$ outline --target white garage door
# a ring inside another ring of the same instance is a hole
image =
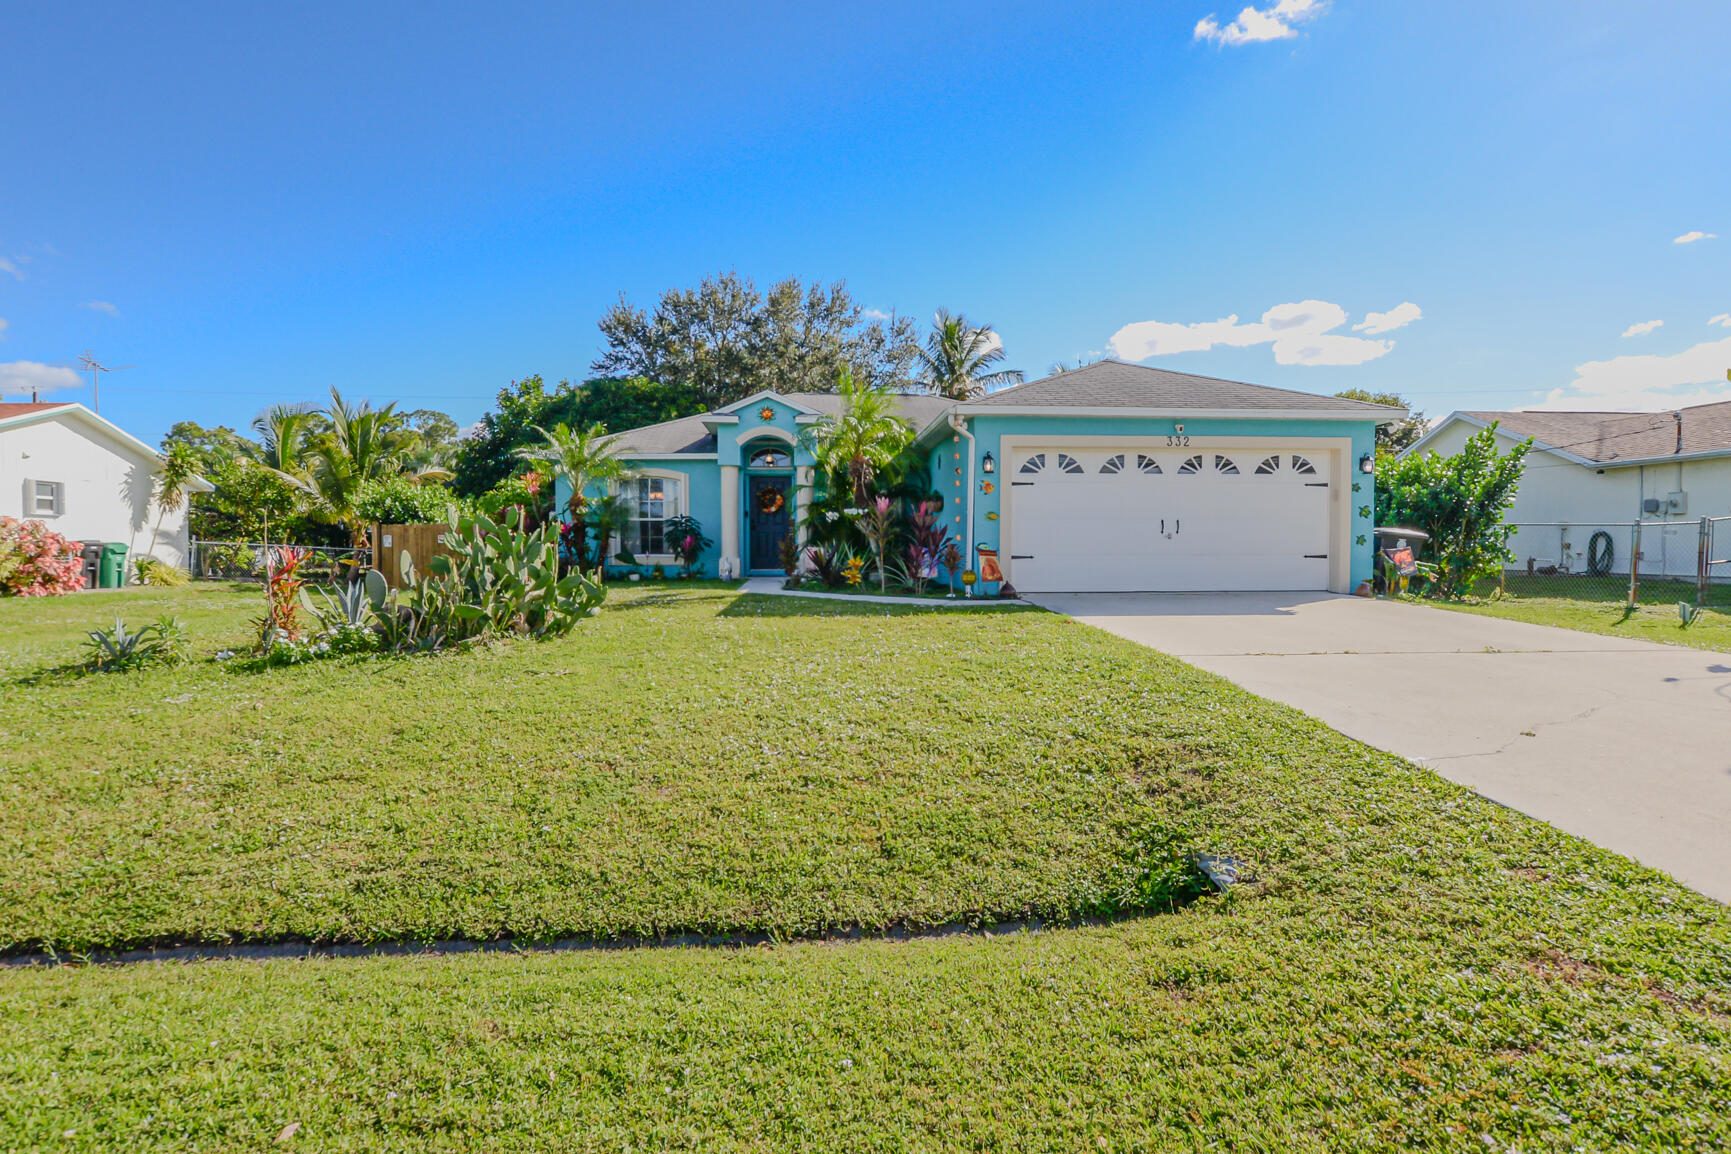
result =
[[[1025,592],[1091,591],[1321,590],[1329,587],[1329,494],[1327,455],[1289,450],[1114,450],[1050,447],[1015,451],[1005,478],[1011,582]]]

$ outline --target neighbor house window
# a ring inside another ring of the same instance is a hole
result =
[[[51,516],[59,514],[62,510],[63,484],[59,482],[35,480],[29,482],[29,505],[28,516]]]
[[[635,516],[633,550],[637,554],[660,555],[668,553],[665,537],[665,521],[678,514],[680,482],[674,478],[644,477],[631,482]]]

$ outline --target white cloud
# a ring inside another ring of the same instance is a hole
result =
[[[37,362],[21,360],[7,363],[0,363],[0,394],[12,393],[27,394],[34,392],[44,394],[59,390],[79,387],[84,383],[79,374],[71,368],[52,366]]]
[[[1371,335],[1375,335],[1395,330],[1422,318],[1422,309],[1412,302],[1405,302],[1386,312],[1369,312],[1361,323],[1352,326],[1354,331],[1364,331]]]
[[[27,278],[22,266],[28,259],[23,257],[12,258],[0,257],[0,272],[8,273],[21,282]]]
[[[1697,230],[1692,230],[1674,238],[1673,244],[1690,244],[1705,239],[1716,239],[1718,235]]]
[[[1620,335],[1624,338],[1648,335],[1663,325],[1664,320],[1651,320],[1649,321],[1635,323],[1630,326]]]
[[[1325,0],[1278,0],[1272,6],[1262,9],[1246,6],[1231,23],[1222,26],[1213,13],[1199,21],[1194,30],[1194,39],[1224,45],[1237,45],[1287,39],[1297,36],[1295,26],[1321,16],[1327,6]]]
[[[1349,319],[1343,307],[1326,301],[1310,300],[1278,305],[1263,313],[1259,322],[1241,324],[1236,314],[1217,321],[1187,324],[1146,321],[1123,326],[1107,343],[1114,356],[1134,362],[1183,352],[1204,351],[1217,345],[1239,348],[1271,343],[1276,362],[1283,365],[1356,365],[1383,356],[1395,347],[1392,341],[1370,340],[1333,333]]]
[[[1731,313],[1722,313],[1710,318],[1708,322],[1709,325],[1718,325],[1724,327],[1731,327]]]
[[[1678,354],[1627,356],[1581,364],[1575,368],[1576,377],[1569,385],[1551,391],[1537,409],[1652,410],[1731,400],[1731,385],[1727,385],[1725,374],[1731,366],[1731,336],[1722,340],[1700,343]]]
[[[890,314],[884,311],[873,308],[866,308],[861,311],[861,316],[870,320],[886,320],[890,318]]]
[[[118,308],[110,302],[98,300],[92,300],[83,303],[80,307],[104,313],[112,317],[118,317]]]
[[[6,331],[9,327],[9,323],[5,318],[0,318],[0,340],[4,340]]]

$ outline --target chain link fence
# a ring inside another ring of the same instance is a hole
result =
[[[1556,599],[1626,605],[1691,603],[1697,606],[1731,607],[1731,516],[1693,520],[1516,523],[1508,544],[1516,559],[1497,579],[1479,583],[1476,594],[1533,599]]]
[[[190,573],[197,580],[264,580],[270,555],[288,546],[253,542],[192,541]],[[324,584],[346,581],[371,566],[371,549],[366,547],[292,546],[309,550],[299,572],[308,581]]]

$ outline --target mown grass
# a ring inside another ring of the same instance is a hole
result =
[[[606,613],[559,643],[518,643],[430,658],[361,657],[262,672],[211,663],[126,674],[16,679],[0,707],[0,947],[114,948],[157,942],[419,939],[758,931],[795,935],[848,926],[923,925],[976,917],[1069,917],[1168,903],[1185,887],[1182,789],[1151,788],[1179,768],[1178,782],[1223,764],[1219,734],[1190,735],[1184,714],[1210,707],[1198,686],[1170,686],[1134,651],[1073,641],[1076,628],[1043,613],[1013,624],[1014,609],[935,628],[933,612],[779,599],[740,600],[724,590],[617,591]],[[230,638],[230,623],[184,614],[207,651]]]
[[[46,725],[23,736],[49,774],[32,792],[7,763],[4,819],[61,880],[44,900],[19,856],[4,869],[9,924],[73,924],[56,903],[81,903],[83,926],[141,926],[119,895],[155,892],[141,875],[103,872],[128,845],[171,838],[152,866],[179,876],[155,914],[245,937],[241,911],[428,912],[675,907],[738,919],[742,892],[768,897],[758,911],[978,907],[981,895],[1088,894],[1150,830],[1249,858],[1261,882],[1137,921],[1002,936],[675,949],[48,968],[0,971],[0,1144],[16,1148],[241,1149],[273,1144],[321,1149],[760,1149],[1717,1150],[1731,1143],[1731,913],[1659,875],[1510,811],[1175,661],[1043,613],[968,614],[792,601],[652,590],[623,595],[576,638],[439,659],[237,675],[219,667],[26,687],[30,705],[3,705],[8,731],[49,703],[120,729],[134,708],[163,725],[162,699],[193,691],[200,725],[139,730],[136,749],[196,773],[183,811],[79,745],[57,770],[45,754],[71,731]],[[541,807],[587,814],[579,797],[615,797],[591,835],[629,864],[572,904],[562,866],[583,844],[536,856],[509,804],[532,784]],[[344,697],[365,696],[377,716],[415,699],[444,709],[342,772],[311,721]],[[225,848],[230,804],[255,831],[275,812],[215,780],[245,780],[255,793],[317,804],[291,850]],[[236,736],[257,716],[310,727],[299,769]],[[310,868],[365,885],[324,905],[282,901],[278,879]],[[719,756],[698,772],[638,760],[638,742],[701,757],[696,725]],[[493,908],[453,880],[458,866],[525,891]],[[413,756],[453,783],[405,803],[400,769]],[[29,820],[99,836],[101,851],[32,834]],[[782,701],[793,692],[826,723],[787,729]],[[652,644],[683,659],[631,664],[624,651]],[[912,838],[949,871],[887,850]],[[565,726],[584,738],[548,737],[542,760],[525,734]],[[891,761],[914,750],[944,772],[927,775]],[[222,854],[267,854],[248,870],[218,868]],[[708,819],[690,839],[657,813]],[[824,870],[824,886],[802,889],[795,868]],[[704,875],[734,879],[685,894]]]
[[[1678,602],[1696,603],[1696,588],[1693,582],[1649,581],[1640,583],[1641,601],[1631,610],[1627,609],[1626,576],[1619,578],[1528,577],[1510,576],[1500,594],[1495,583],[1484,583],[1470,600],[1455,602],[1437,600],[1425,602],[1444,608],[1594,633],[1731,652],[1731,608],[1725,604],[1726,588],[1714,585],[1709,601],[1687,626],[1678,611]]]

